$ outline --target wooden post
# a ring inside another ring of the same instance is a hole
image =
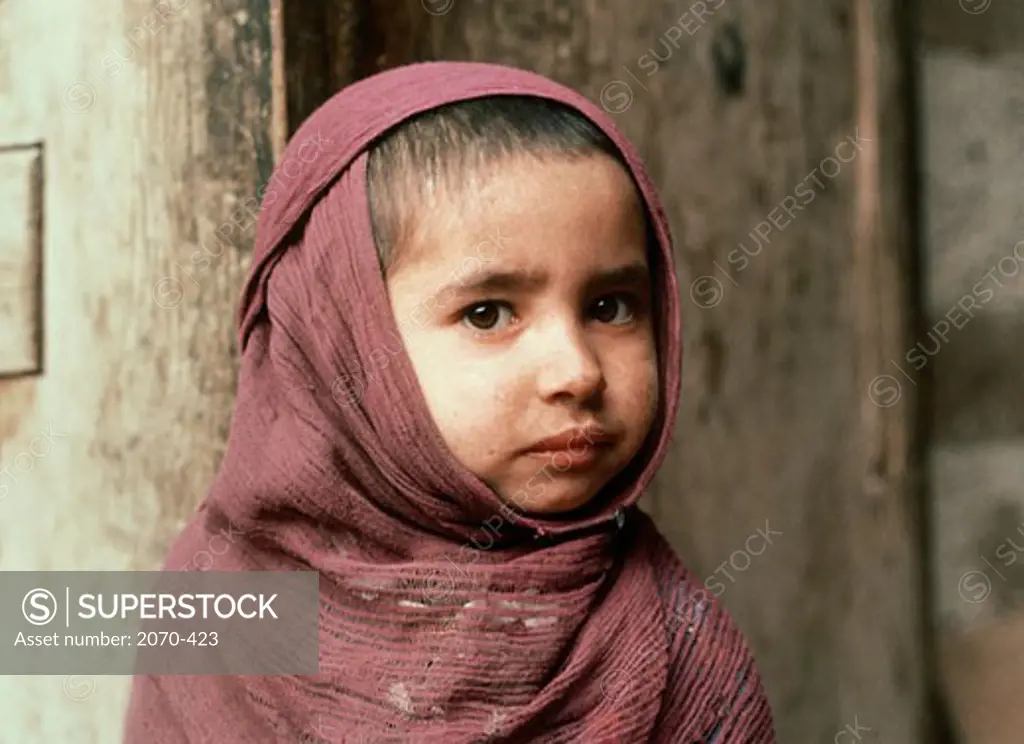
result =
[[[0,313],[0,516],[0,559],[4,570],[151,570],[159,566],[168,544],[207,491],[224,446],[235,391],[234,312],[251,250],[257,191],[271,174],[268,6],[266,0],[99,1],[54,7],[31,0],[5,0],[0,5],[0,184],[0,226],[0,254],[2,297],[17,283],[18,301]],[[119,742],[128,677],[0,677],[0,717],[5,741]],[[8,146],[38,145],[39,159],[22,147],[19,155]]]

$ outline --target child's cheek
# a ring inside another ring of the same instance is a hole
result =
[[[638,343],[627,349],[618,349],[612,357],[607,374],[610,384],[616,384],[625,387],[633,402],[640,402],[656,391],[658,373],[656,352],[652,344]]]
[[[632,428],[647,430],[652,424],[656,414],[659,396],[657,358],[652,344],[649,348],[645,345],[634,350],[634,353],[617,355],[609,376],[609,390],[614,391],[617,399],[613,404],[619,414],[628,418],[626,423]]]
[[[639,411],[644,411],[644,421],[641,426],[646,430],[652,424],[657,410],[659,396],[658,375],[656,363],[644,364],[644,372],[642,380],[636,386],[637,398],[633,403]]]
[[[510,399],[512,392],[510,382],[505,379],[508,373],[505,367],[497,365],[492,370],[489,365],[478,366],[471,369],[457,365],[444,365],[442,379],[436,381],[445,388],[447,402],[445,409],[452,437],[461,440],[463,449],[472,448],[478,457],[485,456],[500,448],[503,441],[509,438],[509,433],[515,430]]]

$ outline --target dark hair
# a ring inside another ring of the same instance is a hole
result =
[[[531,96],[501,95],[458,102],[433,109],[403,122],[385,134],[370,149],[367,170],[367,191],[374,238],[382,269],[385,273],[394,264],[396,247],[407,234],[411,218],[430,193],[440,188],[457,188],[468,180],[468,174],[502,159],[516,155],[576,157],[603,153],[624,164],[617,147],[595,124],[573,109],[558,102]]]

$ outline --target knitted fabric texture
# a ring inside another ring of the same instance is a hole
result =
[[[323,104],[295,133],[265,191],[259,219],[255,250],[238,317],[241,362],[236,403],[226,453],[210,492],[166,556],[164,570],[196,570],[196,555],[222,534],[212,571],[313,570],[320,573],[320,674],[316,676],[136,676],[132,685],[125,744],[187,744],[237,742],[466,742],[687,742],[771,744],[774,740],[768,706],[747,646],[719,604],[684,567],[636,503],[667,454],[680,396],[680,308],[667,218],[638,155],[603,110],[581,95],[534,73],[492,64],[432,62],[396,68],[351,85]],[[642,451],[577,520],[528,515],[509,505],[450,455],[427,409],[392,313],[373,242],[366,188],[367,150],[382,133],[413,115],[446,104],[487,95],[539,96],[568,105],[598,125],[619,147],[652,220],[660,388],[660,412]]]

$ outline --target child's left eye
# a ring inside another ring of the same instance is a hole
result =
[[[592,317],[600,322],[618,325],[631,322],[635,316],[631,300],[628,296],[619,294],[605,296],[597,299],[592,306]]]

